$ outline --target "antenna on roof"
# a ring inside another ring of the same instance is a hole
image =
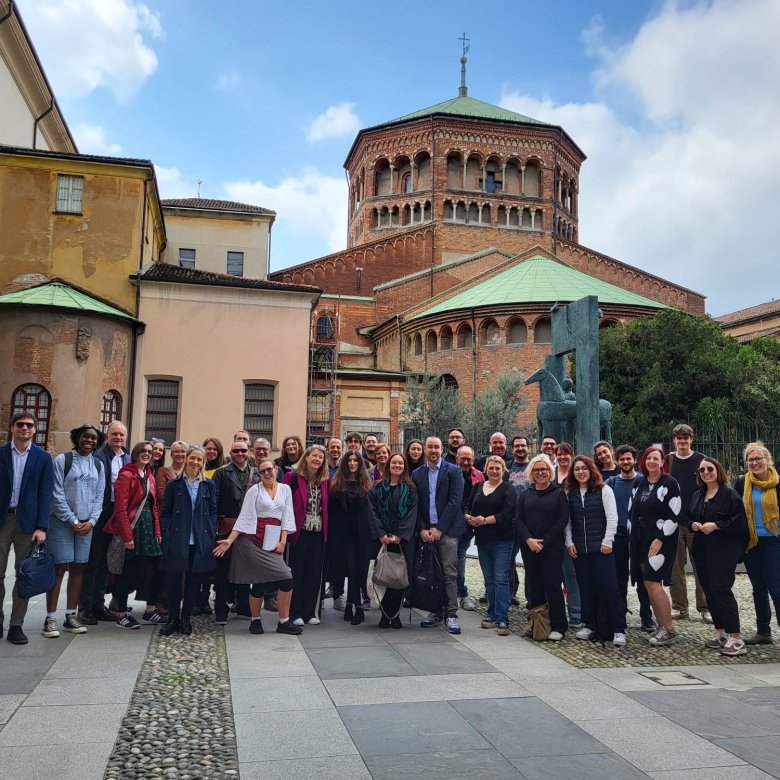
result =
[[[198,188],[197,194],[197,198],[200,199],[201,195],[201,188],[202,180],[198,178],[197,182]]]
[[[470,49],[470,39],[467,38],[464,30],[463,36],[459,39],[462,43],[462,55],[460,59],[461,67],[461,84],[459,90],[459,97],[464,97],[468,95],[468,90],[466,84],[466,66],[467,60],[466,55]]]

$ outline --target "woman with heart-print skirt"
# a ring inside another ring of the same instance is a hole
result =
[[[678,638],[671,614],[671,602],[662,584],[670,579],[677,548],[678,524],[682,502],[678,483],[667,471],[663,448],[651,444],[644,452],[640,461],[640,470],[644,478],[633,490],[630,508],[631,534],[631,563],[633,579],[638,582],[640,573],[659,628],[648,640],[652,646],[663,646],[675,642]]]

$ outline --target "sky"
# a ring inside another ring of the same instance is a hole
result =
[[[494,0],[485,14],[470,0],[428,3],[397,0],[391,5],[344,0],[337,3],[234,0],[17,0],[22,16],[81,152],[152,159],[163,198],[195,196],[230,199],[274,209],[278,215],[272,231],[271,268],[277,270],[345,248],[347,191],[343,163],[357,131],[456,96],[460,78],[461,35],[469,39],[467,83],[471,96],[564,128],[586,154],[579,187],[579,239],[584,245],[706,295],[708,314],[717,315],[780,297],[780,243],[766,232],[777,223],[780,200],[780,2],[776,0],[552,0],[542,3]]]

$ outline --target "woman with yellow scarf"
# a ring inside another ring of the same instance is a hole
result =
[[[744,562],[752,586],[757,626],[756,635],[745,640],[747,645],[772,644],[770,595],[775,607],[776,618],[780,626],[780,539],[778,535],[778,519],[780,515],[780,480],[769,450],[760,442],[754,442],[747,445],[744,451],[744,459],[748,469],[747,473],[739,478],[733,487],[743,498],[748,522],[749,540]]]

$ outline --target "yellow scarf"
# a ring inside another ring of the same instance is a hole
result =
[[[743,498],[749,526],[749,537],[748,550],[756,546],[758,542],[752,492],[754,486],[762,491],[761,500],[761,510],[763,526],[774,536],[778,537],[778,519],[780,515],[776,487],[780,481],[780,477],[774,467],[770,467],[767,479],[763,481],[756,479],[749,470],[745,476]]]

